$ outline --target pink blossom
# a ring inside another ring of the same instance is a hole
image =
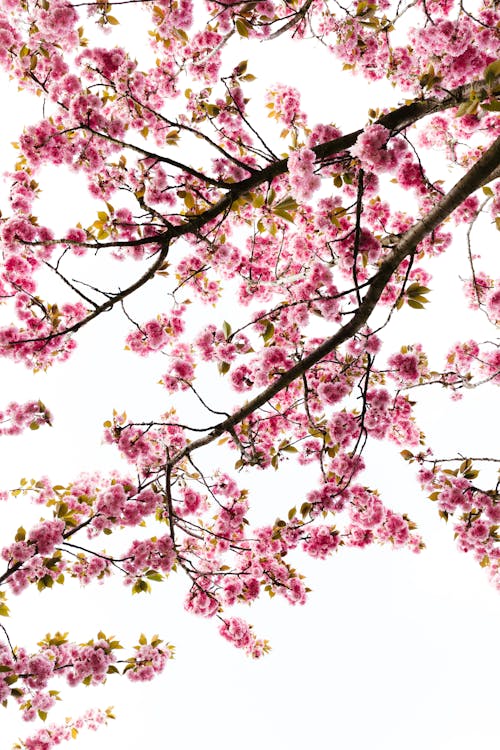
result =
[[[321,559],[325,559],[333,551],[338,547],[339,541],[339,534],[330,528],[325,526],[318,526],[312,528],[308,536],[308,540],[304,542],[303,547],[306,552],[313,557]]]
[[[391,372],[391,376],[401,380],[402,382],[413,383],[419,380],[419,365],[417,356],[413,353],[403,354],[399,353],[391,356],[388,361],[389,366],[394,369]]]
[[[498,321],[500,320],[500,286],[491,291],[487,297],[486,302],[486,306],[489,314],[493,320]]]
[[[214,595],[207,593],[200,588],[195,587],[191,589],[185,604],[185,609],[203,617],[211,617],[215,615],[220,606],[218,601]]]
[[[314,174],[315,155],[313,151],[307,148],[303,148],[293,152],[288,159],[288,165],[290,185],[294,196],[300,201],[305,201],[309,200],[315,191],[318,190],[321,184],[321,180],[319,176]]]
[[[29,534],[29,541],[36,545],[38,553],[42,555],[48,555],[53,551],[57,544],[61,543],[63,539],[63,533],[65,528],[65,524],[63,520],[55,520],[53,521],[46,521],[34,527]]]
[[[367,127],[358,138],[356,144],[351,150],[352,155],[358,157],[362,165],[368,170],[377,172],[390,171],[394,171],[401,159],[407,147],[404,141],[400,138],[396,138],[391,141],[391,146],[388,145],[390,137],[390,132],[381,125],[375,124]]]
[[[346,382],[338,381],[337,382],[325,383],[321,383],[318,387],[318,396],[323,402],[329,405],[339,402],[351,391],[350,387]]]
[[[268,92],[266,97],[270,111],[270,115],[288,127],[297,122],[301,122],[305,121],[305,115],[300,109],[300,94],[296,88],[279,84]]]

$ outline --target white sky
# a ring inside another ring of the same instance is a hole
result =
[[[96,733],[81,734],[74,750],[134,750],[138,747],[212,750],[321,747],[348,750],[463,750],[497,741],[499,596],[475,562],[455,550],[451,532],[413,481],[413,469],[398,459],[398,449],[376,444],[367,451],[368,470],[362,481],[379,488],[388,506],[406,512],[417,522],[428,546],[420,556],[383,548],[344,550],[327,562],[314,562],[298,554],[293,556],[313,591],[305,608],[293,608],[277,598],[233,611],[253,622],[257,635],[270,639],[274,650],[260,661],[253,662],[217,636],[216,623],[187,615],[182,608],[188,582],[175,575],[148,595],[132,597],[120,581],[82,589],[72,581],[50,592],[26,591],[17,600],[10,596],[11,618],[4,621],[14,642],[31,647],[48,631],[67,630],[75,640],[87,641],[100,629],[117,635],[124,644],[135,643],[140,631],[159,634],[176,645],[177,655],[160,678],[145,686],[115,677],[100,689],[70,689],[61,681],[63,704],[51,713],[53,720],[81,713],[86,707],[114,705],[118,720]],[[156,383],[162,372],[161,359],[142,360],[123,350],[123,339],[130,326],[114,311],[78,334],[79,347],[71,361],[46,374],[33,375],[9,362],[0,362],[3,403],[40,397],[55,414],[54,426],[16,439],[2,439],[0,489],[16,486],[21,476],[49,475],[55,484],[70,481],[79,471],[123,466],[116,452],[100,444],[102,423],[114,407],[138,418],[153,418],[171,405],[170,398]],[[348,78],[322,49],[287,46],[281,39],[268,47],[244,42],[228,54],[228,69],[245,57],[258,80],[249,88],[257,110],[264,85],[282,80],[301,89],[310,124],[333,121],[346,131],[364,124],[367,108],[387,105],[387,89]],[[460,275],[466,276],[465,248],[458,243],[447,258],[434,261],[431,303],[427,311],[402,310],[392,322],[387,352],[421,339],[436,357],[442,346],[472,335],[492,337],[481,316],[462,312]],[[492,455],[496,446],[492,407],[493,389],[469,393],[459,405],[438,390],[422,389],[421,425],[436,453]],[[252,522],[270,521],[302,498],[315,481],[284,467],[277,473],[250,474],[244,479],[253,496]],[[82,205],[83,195],[69,192],[72,176],[54,175],[40,202],[39,220],[66,221]],[[21,124],[40,117],[40,102],[33,105],[3,80],[0,89],[1,101],[16,101],[17,116],[1,123],[2,168],[11,168],[14,153],[7,144],[17,138]],[[10,530],[40,514],[19,497],[0,509],[2,546],[10,541]],[[33,730],[12,707],[0,713],[2,748]],[[147,291],[132,304],[142,320],[152,296]],[[157,282],[152,311],[162,303],[161,282]],[[207,392],[215,399],[219,385],[207,382]],[[218,323],[228,314],[205,310]],[[210,465],[214,454],[196,460]]]

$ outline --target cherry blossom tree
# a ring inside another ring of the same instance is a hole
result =
[[[492,0],[470,4],[452,0],[364,1],[345,7],[332,0],[265,0],[261,2],[169,0],[70,3],[66,0],[4,0],[0,14],[0,60],[4,73],[45,104],[43,119],[26,125],[17,142],[17,160],[7,174],[11,201],[0,222],[2,249],[0,354],[33,370],[47,369],[70,358],[81,330],[115,307],[127,318],[129,357],[156,357],[162,386],[173,404],[188,392],[198,402],[199,422],[186,423],[173,407],[166,413],[133,420],[115,411],[104,425],[104,439],[127,459],[130,473],[86,474],[63,486],[55,477],[26,481],[2,495],[5,502],[33,502],[44,510],[41,522],[2,541],[0,615],[8,616],[11,596],[33,586],[42,591],[73,577],[83,584],[120,577],[134,594],[151,591],[175,572],[186,576],[186,610],[217,622],[222,637],[255,658],[270,649],[236,608],[264,595],[303,605],[309,590],[292,560],[295,549],[321,560],[346,548],[382,544],[418,552],[425,546],[409,516],[392,510],[363,477],[366,442],[380,439],[395,445],[395,457],[414,465],[424,491],[453,529],[459,549],[477,560],[500,589],[500,486],[479,480],[481,468],[498,457],[436,456],[416,423],[414,408],[420,389],[434,385],[456,400],[470,389],[500,382],[500,350],[494,340],[447,342],[443,364],[430,365],[424,342],[402,342],[400,350],[388,354],[382,347],[385,330],[407,306],[417,315],[429,302],[432,257],[451,252],[454,229],[463,224],[470,275],[464,282],[464,300],[494,327],[500,322],[500,286],[489,257],[500,227],[500,10]],[[251,60],[225,70],[226,49],[259,39],[264,46],[286,35],[302,50],[314,40],[342,62],[347,75],[361,74],[369,81],[387,78],[401,95],[399,106],[369,111],[355,132],[343,132],[341,122],[310,123],[293,82],[275,84],[260,106],[273,123],[262,128],[248,113],[253,78]],[[73,643],[66,633],[47,634],[35,653],[13,643],[4,624],[0,624],[0,701],[19,705],[25,719],[45,720],[58,695],[54,683],[96,685],[121,673],[138,682],[162,673],[174,649],[157,635],[145,636],[123,657],[119,640],[99,632],[84,644]],[[83,175],[95,205],[95,220],[56,232],[33,214],[47,164]],[[287,516],[252,529],[246,517],[253,498],[245,487],[249,473],[279,470],[289,461],[316,467],[316,484],[300,488]],[[86,727],[96,728],[113,714],[96,710],[59,726],[47,725],[22,742],[27,750],[47,750]],[[42,402],[10,403],[0,413],[0,433],[9,435],[51,424],[52,415]],[[139,12],[149,31],[141,41],[144,62],[115,42],[115,34],[134,18]],[[134,294],[157,283],[163,284],[163,306],[150,320],[133,312]],[[92,255],[95,269],[112,265],[127,281],[104,288],[99,271],[83,282],[78,271]],[[454,184],[429,179],[428,163],[439,153],[453,168]],[[217,372],[224,396],[214,405],[196,368]],[[209,473],[199,468],[196,456],[210,445],[220,445],[221,462]],[[227,300],[244,315],[244,323],[224,320],[217,309]],[[477,225],[491,234],[482,251],[473,244]],[[133,534],[120,548],[123,529]],[[112,552],[106,536],[118,539]]]

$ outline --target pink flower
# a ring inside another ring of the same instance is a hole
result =
[[[219,630],[222,636],[227,640],[231,642],[238,648],[242,648],[246,650],[251,646],[254,639],[253,635],[248,624],[240,618],[233,617],[223,623]]]
[[[29,541],[37,545],[38,553],[42,555],[48,555],[53,551],[55,547],[63,541],[63,532],[65,528],[65,523],[61,520],[56,520],[52,521],[44,521],[30,531],[29,537]]]
[[[207,617],[208,618],[214,616],[219,608],[219,601],[211,594],[209,594],[197,587],[193,587],[189,593],[185,605],[185,609],[203,617]]]
[[[279,83],[274,89],[268,92],[266,96],[271,116],[288,127],[299,122],[305,123],[306,119],[305,115],[300,109],[300,95],[297,89]],[[271,12],[275,12],[273,7]]]
[[[369,171],[379,172],[394,171],[407,148],[405,141],[400,138],[393,139],[390,148],[388,145],[390,137],[390,132],[380,124],[375,124],[367,127],[358,137],[355,146],[351,148],[351,154],[359,158],[361,165]]]
[[[315,153],[310,149],[306,148],[302,148],[292,152],[288,159],[288,165],[290,186],[293,194],[299,202],[307,201],[312,195],[321,186],[321,180],[319,176],[314,174]]]
[[[321,383],[317,389],[318,395],[321,401],[329,405],[339,402],[349,393],[351,389],[349,385],[346,381],[335,381],[337,382]]]
[[[484,521],[478,518],[472,525],[470,529],[470,537],[478,542],[483,542],[488,538],[490,529],[489,525]]]
[[[419,362],[417,356],[411,353],[407,354],[400,354],[391,355],[388,361],[389,366],[394,369],[393,370],[390,375],[399,379],[404,382],[411,383],[418,381],[419,377]]]
[[[340,540],[338,532],[326,526],[318,526],[312,528],[309,533],[308,538],[303,545],[304,550],[310,555],[315,558],[324,559],[337,548]]]
[[[500,320],[500,287],[497,286],[497,288],[492,290],[487,297],[486,302],[486,306],[489,314],[493,320],[498,321]]]

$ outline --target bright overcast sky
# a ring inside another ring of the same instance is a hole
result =
[[[53,720],[81,713],[86,707],[114,705],[117,721],[95,733],[83,733],[74,744],[75,750],[134,750],[138,747],[218,750],[323,747],[345,750],[464,750],[497,740],[500,598],[476,563],[455,550],[451,533],[413,480],[413,469],[397,458],[397,447],[374,445],[366,454],[368,470],[362,480],[379,488],[388,506],[407,513],[417,522],[428,548],[419,556],[384,548],[344,549],[327,562],[315,562],[297,553],[295,559],[313,591],[305,608],[294,608],[278,598],[234,611],[254,623],[256,634],[269,639],[274,650],[260,661],[252,661],[218,637],[216,624],[187,614],[182,608],[188,582],[175,575],[148,595],[132,597],[120,580],[82,590],[74,581],[49,592],[26,591],[17,600],[10,596],[11,618],[6,622],[12,641],[32,648],[47,631],[68,630],[75,641],[87,641],[100,629],[118,636],[124,645],[136,642],[138,633],[157,634],[176,645],[176,658],[152,684],[139,685],[114,677],[103,688],[71,689],[61,680],[63,704],[51,714]],[[80,471],[122,466],[116,452],[100,444],[102,424],[114,407],[141,419],[153,419],[172,405],[157,383],[162,371],[161,359],[141,360],[122,348],[129,325],[118,312],[104,316],[78,335],[79,348],[70,362],[34,377],[21,366],[0,362],[4,403],[40,397],[55,415],[54,426],[20,438],[2,438],[0,489],[15,487],[21,477],[50,476],[54,484],[65,484]],[[253,112],[264,111],[261,98],[266,85],[280,80],[300,88],[311,123],[333,121],[345,131],[364,124],[368,108],[387,105],[385,88],[345,76],[325,50],[302,44],[296,48],[279,40],[267,47],[240,40],[227,52],[228,68],[248,57],[250,71],[260,79],[252,85]],[[436,277],[428,311],[403,310],[394,317],[387,352],[421,339],[436,357],[441,345],[475,334],[482,317],[461,312],[460,274],[467,275],[464,247],[458,242],[455,250],[435,262]],[[492,389],[472,392],[458,405],[437,389],[421,393],[420,424],[438,455],[493,455],[497,438],[491,405]],[[314,474],[282,467],[278,473],[249,473],[245,479],[253,500],[252,522],[269,522],[302,499],[314,482]],[[69,226],[85,202],[80,179],[54,173],[40,201],[39,219]],[[15,155],[8,143],[17,138],[21,126],[41,116],[39,100],[33,103],[2,80],[2,102],[15,101],[17,115],[2,121],[2,169],[10,169]],[[10,530],[38,516],[20,497],[1,507],[2,545],[8,543]],[[32,730],[11,705],[1,715],[2,750]],[[149,291],[134,303],[135,310],[162,305],[161,288],[157,283],[153,303]],[[220,324],[220,310],[202,311]],[[214,404],[217,385],[206,383]],[[82,223],[93,221],[92,208]],[[1,210],[9,213],[3,196]]]

